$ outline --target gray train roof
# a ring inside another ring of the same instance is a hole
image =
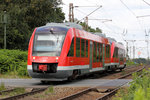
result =
[[[83,27],[81,25],[74,23],[69,22],[65,23],[47,23],[46,26],[60,26],[64,27],[73,28],[71,27],[78,29],[83,30]]]
[[[123,45],[123,43],[121,42],[119,42],[117,43]]]
[[[109,42],[112,44],[112,42],[117,42],[114,38],[108,37],[107,37]]]
[[[99,36],[102,37],[106,37],[106,35],[102,33],[96,32],[94,34]]]

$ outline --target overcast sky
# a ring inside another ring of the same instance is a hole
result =
[[[148,17],[143,17],[137,18],[137,16],[150,15],[150,5],[147,4],[143,1],[145,1],[150,4],[150,0],[105,0],[62,0],[64,4],[63,6],[62,4],[63,10],[63,11],[65,14],[66,20],[68,20],[69,7],[69,3],[73,3],[74,6],[96,6],[94,7],[82,7],[74,8],[74,16],[79,20],[80,20],[93,11],[101,5],[102,5],[102,8],[99,9],[92,14],[87,18],[92,19],[111,19],[112,21],[107,22],[103,23],[99,20],[90,20],[88,21],[89,25],[93,28],[99,27],[106,35],[106,36],[115,38],[118,42],[123,42],[126,47],[126,43],[123,41],[126,40],[140,40],[140,41],[137,41],[134,43],[136,47],[135,56],[137,59],[139,56],[142,57],[146,58],[148,57],[147,52],[147,44],[145,41],[141,41],[144,40],[145,40],[145,30],[148,34],[150,31],[150,16]],[[133,55],[132,50],[129,49],[129,56],[131,50],[131,56],[133,59]],[[129,47],[133,46],[133,42],[129,42]],[[123,34],[123,30],[125,32],[126,29],[128,34]],[[141,53],[142,54],[138,56],[138,54],[139,50]],[[149,46],[149,50],[150,52],[150,48]]]

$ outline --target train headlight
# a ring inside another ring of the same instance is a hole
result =
[[[35,59],[35,57],[32,58]]]

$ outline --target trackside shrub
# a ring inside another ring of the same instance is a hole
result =
[[[137,77],[139,76],[138,74],[140,73],[134,73],[133,76],[133,80],[130,84],[130,87],[126,89],[122,89],[116,94],[116,98],[113,98],[113,100],[150,100],[150,71],[143,70],[142,75],[142,77]]]
[[[23,76],[28,76],[27,69],[27,51],[13,50],[7,50],[1,49],[0,52],[0,74],[3,74],[11,72],[16,72],[16,75]]]

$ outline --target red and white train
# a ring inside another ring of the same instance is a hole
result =
[[[63,80],[75,78],[77,76],[94,72],[98,71],[122,69],[126,67],[125,49],[122,43],[117,43],[115,40],[87,32],[83,30],[79,26],[72,23],[66,23],[58,24],[54,23],[50,23],[45,26],[40,27],[36,28],[35,29],[30,39],[28,50],[28,63],[27,67],[29,74],[32,78],[40,79],[41,81],[42,82],[50,80]]]

